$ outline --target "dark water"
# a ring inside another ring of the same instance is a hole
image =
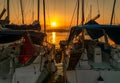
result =
[[[57,32],[49,32],[51,33],[47,33],[48,37],[48,39],[47,39],[50,43],[55,44],[56,49],[59,50],[59,44],[60,40],[66,40],[68,36],[68,32],[61,32],[63,33]],[[63,69],[63,65],[61,59],[60,61],[61,61],[60,63],[56,63],[57,69],[57,71],[50,76],[48,82],[49,83],[64,83]],[[57,56],[59,58],[61,56],[62,57],[62,55],[57,55],[54,56],[56,57]],[[59,62],[59,61],[55,61],[58,62]],[[60,60],[61,58],[62,59],[61,57]]]

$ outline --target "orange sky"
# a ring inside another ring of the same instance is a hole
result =
[[[46,24],[49,25],[51,24],[51,22],[55,21],[58,27],[67,26],[69,26],[71,22],[72,17],[74,9],[75,9],[75,5],[77,0],[46,0]],[[98,14],[98,10],[100,11],[100,15],[101,15],[99,19],[97,19],[97,22],[101,24],[109,24],[110,22],[111,15],[113,3],[114,0],[98,0],[99,4],[99,8],[97,5],[97,0],[84,0],[85,2],[85,18],[86,20],[89,16],[90,12],[90,5],[92,5],[92,18],[96,16]],[[29,24],[33,22],[33,20],[36,20],[37,18],[37,0],[23,0],[24,15],[25,23],[25,24]],[[21,21],[21,14],[19,0],[10,0],[10,19],[11,23],[19,24],[23,23]],[[118,3],[120,3],[120,0],[117,0],[115,12],[115,22],[116,24],[120,24],[120,20],[117,18],[120,18],[119,16],[120,14],[120,10],[119,12],[120,7]],[[40,0],[40,20],[41,26],[43,23],[43,15],[42,0]],[[6,0],[0,0],[0,10],[1,12],[3,8],[6,7]],[[76,12],[73,18],[72,25],[76,25]],[[80,11],[79,24],[81,21],[81,0],[80,1]]]

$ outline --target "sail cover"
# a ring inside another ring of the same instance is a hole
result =
[[[93,27],[91,30],[91,28],[87,28],[87,32],[90,36],[92,39],[97,39],[104,35],[103,30],[104,29],[96,28]],[[95,25],[95,26],[99,25],[95,20],[91,20],[86,23],[84,24],[87,25]]]
[[[101,25],[93,24],[91,25],[87,24],[89,25],[85,25],[81,26],[75,28],[78,28],[74,30],[76,30],[84,28],[87,30],[89,36],[93,39],[97,39],[104,35],[104,32],[102,31],[106,31],[105,32],[110,38],[112,40],[117,44],[120,44],[120,25]]]
[[[89,34],[92,39],[97,39],[103,36],[104,34],[102,29],[98,29],[97,28],[93,29],[87,29],[87,33]]]
[[[109,37],[109,38],[115,42],[116,44],[120,44],[120,25],[101,25],[96,22],[97,21],[91,20],[86,23],[84,24],[86,25],[80,26],[75,26],[71,28],[70,34],[68,40],[69,41],[73,39],[76,34],[76,36],[80,33],[81,33],[83,28],[86,29],[87,32],[89,36],[93,39],[97,39],[101,37],[106,33]]]
[[[105,30],[108,35],[116,44],[120,44],[120,26],[115,27],[106,29]]]

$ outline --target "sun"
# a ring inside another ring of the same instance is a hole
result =
[[[52,22],[51,25],[51,27],[56,27],[57,26],[56,22]]]

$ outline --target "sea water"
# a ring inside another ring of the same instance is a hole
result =
[[[69,32],[48,32],[47,34],[47,38],[48,42],[53,43],[51,44],[55,44],[55,47],[58,48],[59,48],[59,42],[62,40],[66,40],[68,38]]]

